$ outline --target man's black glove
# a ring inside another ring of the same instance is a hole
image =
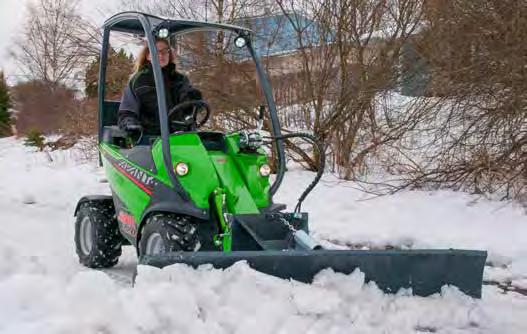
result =
[[[201,91],[195,88],[191,87],[187,88],[189,89],[186,89],[181,93],[180,98],[180,102],[182,102],[192,100],[202,100],[203,98]]]
[[[181,103],[189,101],[198,100],[203,100],[202,94],[199,90],[188,85],[184,90],[183,88],[179,96],[178,103]],[[198,106],[194,105],[186,108],[181,109],[174,115],[173,120],[182,121],[188,116],[192,115],[193,110]]]
[[[143,128],[136,118],[132,117],[125,117],[121,122],[120,126],[126,131],[128,135],[134,138],[136,138],[140,136],[143,130]]]
[[[132,134],[139,133],[143,131],[143,127],[139,124],[126,124],[125,127],[125,131]]]
[[[138,128],[142,129],[142,127],[135,115],[127,115],[132,113],[125,111],[120,111],[119,114],[119,119],[118,124],[120,129],[127,131],[137,131]]]
[[[133,142],[129,144],[131,145],[137,145],[141,139],[142,137],[143,132],[143,128],[140,124],[133,122],[135,123],[129,123],[125,124],[125,130],[128,136],[128,138]]]
[[[203,98],[201,91],[195,88],[191,88],[187,94],[189,99],[192,100],[202,100]]]

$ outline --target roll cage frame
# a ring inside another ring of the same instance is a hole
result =
[[[170,152],[169,138],[170,132],[168,123],[166,99],[162,73],[158,58],[158,54],[155,44],[157,33],[164,28],[168,29],[170,35],[185,33],[197,30],[224,30],[231,31],[245,38],[247,47],[256,67],[257,74],[264,94],[271,123],[273,137],[277,138],[275,148],[277,152],[278,167],[276,178],[269,190],[270,198],[274,195],[280,186],[285,172],[285,163],[284,144],[281,135],[280,125],[270,83],[252,44],[254,34],[251,30],[244,27],[232,25],[188,20],[179,20],[169,19],[138,12],[123,12],[115,15],[106,20],[103,25],[103,39],[100,57],[100,62],[98,88],[98,100],[99,118],[98,137],[100,143],[103,135],[106,108],[105,99],[105,88],[110,32],[115,31],[144,36],[151,55],[154,78],[156,88],[161,135],[163,161],[170,180],[176,191],[186,200],[191,200],[178,181],[172,166],[173,164]]]

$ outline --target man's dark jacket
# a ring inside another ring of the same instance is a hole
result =
[[[120,105],[118,115],[118,124],[121,129],[126,130],[128,125],[142,125],[144,135],[160,135],[160,128],[157,97],[153,72],[151,64],[147,63],[143,68],[133,75],[126,87]],[[175,105],[188,100],[197,100],[202,99],[201,92],[191,86],[188,78],[184,75],[176,71],[174,64],[170,63],[162,69],[165,87],[167,111],[171,110]],[[181,120],[184,115],[174,115],[173,120]]]

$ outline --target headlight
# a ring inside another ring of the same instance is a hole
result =
[[[270,175],[271,173],[271,169],[269,165],[268,164],[264,164],[260,166],[259,171],[260,175],[266,177]]]
[[[159,38],[166,39],[169,35],[169,30],[166,28],[162,28],[158,31],[157,35]]]
[[[175,168],[176,173],[180,176],[183,176],[187,174],[189,170],[189,168],[187,164],[183,162],[178,162]]]
[[[243,48],[247,43],[247,41],[243,36],[239,36],[235,38],[234,41],[235,46],[239,48]]]

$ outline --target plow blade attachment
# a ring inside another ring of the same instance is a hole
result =
[[[239,261],[246,261],[254,270],[285,279],[292,279],[307,283],[311,282],[316,274],[322,270],[328,268],[340,273],[351,274],[357,267],[364,273],[366,281],[374,281],[380,289],[388,293],[395,293],[402,288],[411,288],[414,295],[425,296],[440,292],[442,285],[453,285],[466,294],[476,298],[481,298],[482,275],[487,254],[483,251],[461,250],[448,249],[450,250],[395,250],[379,251],[357,250],[325,250],[307,251],[299,250],[277,251],[234,251],[229,253],[215,252],[177,252],[160,255],[142,257],[140,263],[161,268],[172,264],[181,263],[196,267],[205,264],[212,264],[214,268],[225,269]]]

